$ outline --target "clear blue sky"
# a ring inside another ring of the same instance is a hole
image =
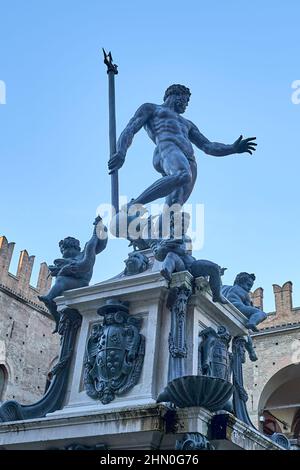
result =
[[[298,0],[230,1],[142,1],[59,0],[0,0],[0,77],[7,85],[7,105],[0,105],[0,232],[16,243],[16,251],[27,248],[30,254],[36,254],[37,264],[45,259],[49,263],[59,255],[57,244],[63,236],[74,235],[84,242],[89,238],[91,225],[97,205],[110,199],[110,179],[107,174],[108,142],[107,78],[101,55],[101,46],[111,49],[120,71],[117,80],[117,127],[119,133],[138,106],[144,102],[161,102],[165,88],[172,83],[183,83],[191,88],[192,98],[186,114],[209,139],[231,144],[240,134],[257,137],[258,149],[254,157],[233,156],[222,159],[208,157],[198,150],[199,177],[190,202],[205,203],[205,242],[203,250],[194,254],[198,257],[209,259],[229,268],[223,281],[230,284],[237,272],[245,270],[257,274],[256,287],[265,286],[267,311],[273,309],[272,284],[293,280],[295,304],[300,305],[299,196],[299,139],[300,107],[291,102],[291,82],[300,78],[299,57],[299,30],[300,4]],[[142,130],[128,152],[127,160],[120,173],[121,192],[133,198],[158,177],[152,167],[152,145]],[[97,261],[93,281],[98,282],[121,272],[128,251],[126,240],[113,240]],[[12,269],[16,266],[16,253]]]

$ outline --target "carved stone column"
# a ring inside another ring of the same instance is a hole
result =
[[[233,398],[234,413],[236,417],[245,423],[253,428],[255,428],[250,418],[248,413],[246,404],[248,400],[248,395],[244,387],[243,382],[243,365],[246,360],[246,350],[248,351],[250,359],[255,362],[258,359],[252,346],[252,341],[250,337],[246,338],[241,336],[237,336],[232,341],[232,351],[233,383],[234,387]]]
[[[178,377],[184,376],[186,372],[185,367],[185,359],[187,355],[186,328],[186,316],[189,299],[192,293],[191,285],[183,284],[178,287],[172,287],[167,300],[167,306],[171,313],[171,327],[169,335],[169,363],[168,382]]]

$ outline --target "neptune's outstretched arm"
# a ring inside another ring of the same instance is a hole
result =
[[[207,139],[191,121],[189,121],[190,125],[189,137],[192,143],[209,155],[222,157],[223,156],[229,155],[237,153],[242,153],[246,152],[252,154],[256,149],[257,144],[253,141],[257,138],[253,137],[244,139],[242,135],[232,144],[225,144],[217,142],[212,142]]]

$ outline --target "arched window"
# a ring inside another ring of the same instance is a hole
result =
[[[295,434],[299,433],[300,427],[300,423],[296,414],[299,409],[300,368],[300,364],[291,364],[276,372],[269,380],[266,384],[262,392],[259,403],[260,417],[263,413],[263,429],[266,434],[271,434],[275,432],[281,432],[285,434],[290,438]]]
[[[4,365],[0,364],[0,402],[3,398],[6,386],[7,380],[7,375],[8,377],[7,371]]]

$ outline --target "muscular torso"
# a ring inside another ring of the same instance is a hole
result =
[[[162,105],[153,105],[153,111],[151,114],[144,127],[150,137],[157,147],[155,153],[163,157],[165,153],[170,152],[170,146],[176,146],[187,158],[192,159],[194,154],[192,145],[189,138],[190,123],[179,114],[167,107]]]

